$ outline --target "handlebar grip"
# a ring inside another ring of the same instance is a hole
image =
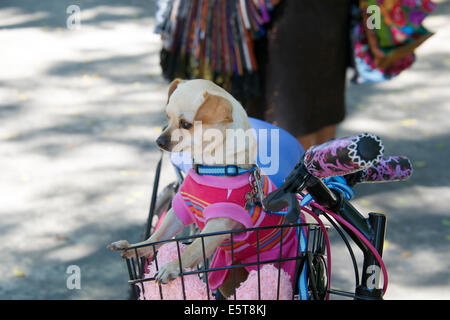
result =
[[[371,167],[380,161],[383,155],[384,147],[380,138],[375,135],[367,133],[363,133],[358,135],[337,139],[331,140],[323,144],[312,147],[306,151],[304,159],[305,166],[309,173],[319,178],[324,178],[334,176],[339,176],[348,174]]]
[[[408,158],[404,156],[392,156],[386,159],[383,159],[377,164],[369,168],[362,171],[351,174],[345,177],[347,181],[350,185],[354,185],[357,183],[387,182],[399,181],[408,179],[413,173],[413,168],[412,164]]]

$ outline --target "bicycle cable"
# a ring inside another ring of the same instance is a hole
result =
[[[302,207],[302,210],[307,213],[314,219],[315,219],[322,231],[323,232],[326,246],[327,254],[327,268],[328,274],[327,289],[327,293],[325,299],[329,301],[329,295],[331,279],[331,251],[330,244],[327,231],[322,221],[315,215],[313,211],[305,207]],[[297,195],[297,199],[299,199],[299,195]]]
[[[375,257],[379,264],[383,273],[383,294],[387,291],[388,278],[387,271],[384,263],[381,257],[378,252],[373,246],[368,239],[353,226],[338,215],[330,210],[325,208],[313,201],[312,197],[308,194],[301,199],[297,198],[301,200],[300,204],[303,210],[307,212],[317,220],[320,221],[311,210],[309,213],[304,206],[310,203],[310,207],[314,207],[327,214],[333,217],[337,221],[345,226],[349,229],[364,242],[369,249]],[[337,190],[343,193],[346,198],[350,200],[354,194],[353,189],[347,185],[345,178],[339,176],[337,177],[331,177],[323,179],[328,188]],[[350,249],[351,254],[355,269],[356,264],[356,260],[354,258],[353,251]]]
[[[354,270],[355,278],[355,287],[359,286],[359,271],[356,259],[354,253],[354,252],[347,238],[342,230],[326,213],[322,212],[321,214],[328,220],[333,227],[338,233],[344,242],[348,250],[351,257],[352,262]]]
[[[333,189],[341,192],[349,201],[354,195],[354,191],[347,183],[344,177],[338,176],[334,177],[330,177],[323,179],[323,181],[329,189]],[[339,234],[346,246],[348,250],[351,257],[355,275],[356,288],[359,284],[359,272],[358,267],[354,253],[348,240],[345,236],[343,232],[333,220],[326,214],[322,211],[322,215],[329,221]],[[313,200],[310,194],[306,194],[303,198],[300,204],[302,206],[306,206],[309,202]]]
[[[337,214],[325,208],[314,202],[310,205],[317,208],[320,210],[325,212],[330,215],[336,220],[352,231],[353,233],[361,239],[372,253],[378,262],[380,266],[383,273],[383,295],[386,292],[388,283],[388,276],[386,268],[384,263],[381,257],[378,252],[373,246],[370,242],[365,236],[349,223],[342,218]]]

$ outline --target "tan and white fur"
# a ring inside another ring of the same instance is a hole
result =
[[[223,159],[213,165],[222,165],[237,164],[241,167],[246,168],[253,166],[256,161],[256,139],[250,134],[245,144],[238,144],[237,148],[230,148],[227,142],[227,129],[248,131],[251,127],[246,112],[239,102],[223,89],[212,82],[207,80],[190,80],[186,81],[177,79],[170,84],[165,112],[168,118],[168,124],[156,142],[160,148],[167,151],[188,152],[192,153],[196,141],[188,140],[195,136],[194,127],[195,122],[201,122],[203,130],[212,129],[222,132],[222,139],[203,142],[198,145],[202,152],[217,152]],[[184,228],[183,224],[171,208],[160,226],[150,238],[137,244],[144,244],[172,238]],[[203,260],[203,255],[201,239],[197,238],[183,253],[181,259],[183,268],[192,268]],[[216,218],[208,221],[202,231],[203,234],[245,228],[240,223],[228,218]],[[156,277],[156,282],[165,283],[176,278],[180,273],[178,260],[162,265]],[[224,282],[220,290],[225,296],[229,296],[233,291],[233,283],[238,284],[246,279],[248,273],[242,268],[234,274],[235,281],[231,281],[230,276]],[[222,235],[213,237],[204,237],[206,256],[210,256],[221,243],[226,239],[228,235]],[[121,250],[131,246],[125,239],[108,245],[111,250]],[[138,249],[138,256],[151,256],[153,252],[152,246]],[[134,250],[122,251],[122,257],[131,257],[135,255]],[[194,163],[211,165],[211,163],[197,162],[194,156]],[[244,164],[235,159],[246,159]]]

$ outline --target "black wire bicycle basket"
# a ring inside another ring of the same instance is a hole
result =
[[[323,232],[318,224],[304,223],[297,223],[253,228],[205,234],[198,234],[130,247],[125,250],[135,250],[135,257],[126,259],[130,286],[136,297],[142,300],[153,299],[158,300],[172,299],[193,300],[204,299],[210,300],[214,299],[219,300],[226,299],[218,289],[211,291],[207,275],[216,271],[230,270],[233,292],[229,299],[282,300],[290,299],[295,300],[306,296],[317,299],[323,299],[327,292],[328,282],[328,276],[325,259],[326,246]],[[256,261],[243,263],[235,259],[234,245],[230,245],[232,264],[214,268],[210,266],[212,257],[205,254],[205,238],[228,234],[231,244],[237,243],[233,240],[239,232],[255,231],[257,242],[256,248],[257,254]],[[164,263],[161,256],[157,249],[158,246],[172,248],[172,261],[177,259],[182,271],[176,279],[166,284],[157,284],[155,280],[155,274]],[[281,253],[277,258],[265,259],[260,256],[260,233],[265,229],[281,229],[281,240],[275,247]],[[197,239],[201,239],[203,254],[201,262],[194,269],[185,269],[181,264],[181,257],[183,249]],[[283,233],[288,228],[296,229],[297,245],[294,256],[283,256]],[[244,289],[245,283],[237,283],[236,274],[238,267],[241,271],[243,267],[251,267],[252,271],[248,274],[248,279],[252,278],[251,283]],[[287,274],[280,266],[287,261],[295,261],[295,279],[287,278]],[[137,258],[139,248],[150,247],[154,255],[151,259],[144,257]],[[305,284],[299,289],[300,280]],[[245,290],[245,295],[239,291]]]

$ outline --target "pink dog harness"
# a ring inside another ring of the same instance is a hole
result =
[[[191,169],[173,200],[172,205],[175,213],[185,225],[195,223],[202,230],[209,219],[223,217],[230,218],[240,223],[246,228],[280,225],[284,223],[284,215],[267,213],[257,205],[248,210],[243,209],[246,201],[245,196],[252,189],[249,183],[249,172],[233,177],[199,175]],[[296,257],[297,239],[295,228],[268,228],[259,230],[257,239],[257,231],[249,231],[233,235],[233,262],[231,252],[231,239],[225,240],[216,251],[211,263],[210,268],[229,266],[235,264],[256,262],[258,258],[257,251],[257,244],[259,240],[259,261],[280,259],[280,241],[282,236],[282,258],[291,258]],[[209,287],[213,290],[221,286],[223,282],[227,277],[229,270],[210,271],[208,277]],[[291,276],[291,282],[294,282],[295,260],[282,262],[281,267]],[[264,196],[276,188],[267,176],[262,175],[262,188]],[[255,264],[244,268],[249,272],[258,268]],[[274,263],[277,268],[278,263]]]

